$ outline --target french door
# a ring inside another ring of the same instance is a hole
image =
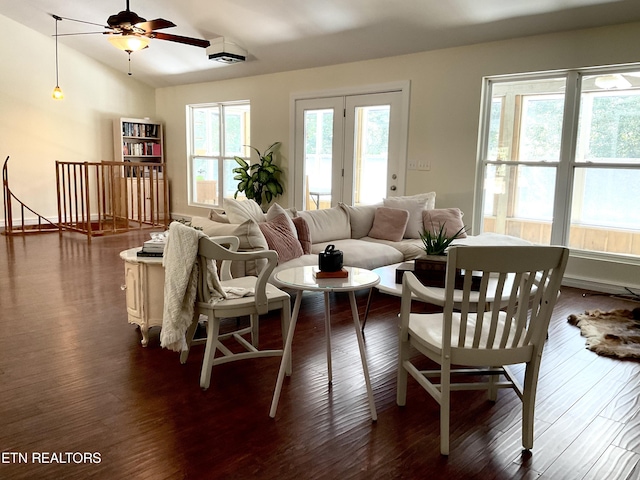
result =
[[[308,209],[320,209],[336,206],[340,201],[351,205],[378,203],[388,196],[403,195],[405,181],[407,111],[402,90],[392,92],[357,94],[327,97],[299,99],[295,101],[295,172],[294,201],[297,208]]]

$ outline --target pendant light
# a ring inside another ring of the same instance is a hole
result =
[[[54,100],[60,100],[64,98],[63,92],[59,86],[58,73],[58,34],[57,23],[63,19],[56,15],[52,15],[55,20],[55,52],[56,74],[56,85],[53,91],[52,96]]]

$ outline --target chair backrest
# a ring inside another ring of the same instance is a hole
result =
[[[474,355],[480,354],[500,362],[504,354],[498,351],[509,350],[516,358],[520,352],[524,362],[537,347],[542,348],[552,313],[556,302],[570,251],[566,247],[552,246],[460,246],[449,249],[446,276],[443,333],[443,356],[450,351],[459,355],[464,353],[455,350],[475,350]],[[462,289],[462,302],[454,302],[454,293],[456,281],[456,272],[465,274]],[[452,331],[452,318],[459,315],[459,329]],[[472,275],[480,278],[478,292],[477,279],[472,283]],[[486,300],[489,295],[495,300],[491,303]]]
[[[215,261],[214,267],[219,264],[220,279],[225,280],[231,279],[230,268],[230,262],[234,260],[245,261],[259,259],[266,259],[267,263],[256,279],[254,297],[256,308],[256,313],[263,314],[268,311],[268,301],[266,291],[266,287],[270,275],[277,264],[278,255],[274,250],[266,250],[254,252],[236,252],[240,240],[236,237],[204,237],[199,240],[198,257],[199,272],[198,279],[198,290],[197,297],[200,302],[208,303],[211,298],[211,278],[206,274],[212,261]],[[224,248],[226,244],[230,248]]]

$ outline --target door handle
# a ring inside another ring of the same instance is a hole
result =
[[[390,185],[390,190],[393,191],[394,191],[398,188],[394,185],[392,185],[391,187]]]

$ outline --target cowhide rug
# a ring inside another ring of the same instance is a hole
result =
[[[620,358],[629,358],[640,359],[640,307],[632,310],[625,310],[621,309],[605,312],[598,310],[593,310],[577,315],[572,314],[568,318],[569,323],[579,327],[582,335],[586,338],[587,348],[601,355]]]

